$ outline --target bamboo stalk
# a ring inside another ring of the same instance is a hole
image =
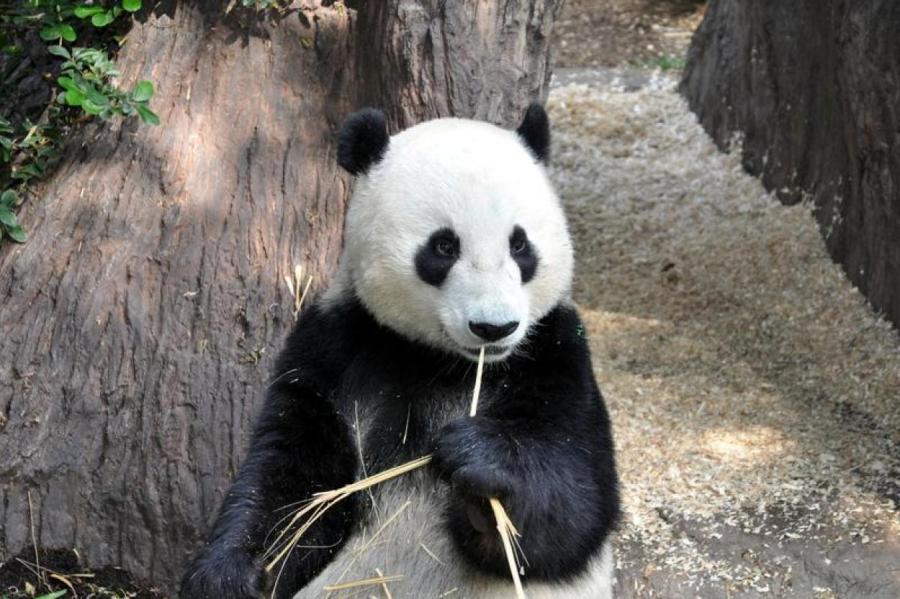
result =
[[[519,570],[515,552],[512,543],[513,538],[520,535],[509,518],[505,510],[500,502],[497,498],[491,498],[490,503],[497,525],[497,529],[502,541],[508,564],[515,588],[518,599],[525,599],[525,595],[519,574]]]
[[[404,575],[392,575],[388,576],[381,576],[353,581],[349,582],[325,586],[323,590],[330,592],[345,590],[362,586],[382,585],[388,582],[395,582],[403,579]]]
[[[476,372],[476,378],[470,408],[469,416],[473,417],[477,414],[478,403],[480,395],[484,363],[485,349],[483,345],[480,349]]]
[[[518,599],[525,599],[525,594],[521,581],[512,539],[520,535],[511,521],[505,509],[497,498],[490,498],[490,503],[496,522],[498,532],[501,538]],[[485,351],[485,347],[481,346],[479,354],[479,358],[476,373],[476,378],[470,410],[470,417],[476,416],[482,380]]]
[[[339,489],[315,494],[313,500],[297,512],[291,520],[282,530],[273,543],[273,548],[284,538],[288,530],[305,516],[311,514],[310,516],[291,537],[287,544],[272,558],[265,568],[266,572],[270,572],[296,545],[302,537],[317,520],[330,508],[352,494],[369,488],[427,465],[433,457],[428,455],[395,467],[347,485]]]

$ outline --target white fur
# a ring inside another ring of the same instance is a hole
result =
[[[443,527],[442,515],[448,487],[440,483],[427,473],[417,472],[374,488],[374,500],[378,510],[371,510],[369,519],[323,571],[293,598],[308,599],[327,596],[325,586],[377,577],[379,571],[385,576],[402,575],[404,579],[388,584],[391,596],[397,599],[435,599],[455,589],[448,597],[462,599],[512,599],[515,595],[511,578],[489,576],[476,571],[462,560]],[[529,599],[612,599],[613,573],[612,546],[607,542],[582,575],[570,581],[555,583],[528,582],[526,569],[526,594]],[[386,597],[382,587],[375,585],[331,593],[330,597]],[[524,530],[520,541],[527,559],[528,537]]]
[[[489,358],[502,360],[525,336],[529,327],[569,294],[573,265],[573,253],[564,213],[542,165],[536,161],[516,133],[486,123],[457,119],[439,119],[417,125],[392,137],[384,158],[356,181],[345,222],[345,246],[338,273],[326,296],[326,302],[353,292],[381,323],[411,338],[473,358],[461,348],[475,349],[484,343],[467,328],[470,321],[500,323],[519,321],[522,325],[501,344],[505,350]],[[461,240],[461,256],[440,288],[427,284],[418,277],[414,263],[416,253],[434,231],[445,227],[453,229]],[[535,278],[525,285],[509,250],[509,237],[515,225],[522,226],[540,258]]]

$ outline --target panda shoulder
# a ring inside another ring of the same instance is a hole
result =
[[[533,351],[547,358],[568,361],[574,360],[578,361],[589,360],[589,348],[586,328],[575,306],[567,302],[560,302],[543,317],[535,328],[535,335],[530,341]]]
[[[304,371],[307,377],[311,376],[323,382],[335,380],[344,369],[349,356],[353,355],[354,350],[367,333],[369,319],[355,302],[338,303],[315,301],[301,312],[276,362],[273,375],[276,379],[291,371]]]

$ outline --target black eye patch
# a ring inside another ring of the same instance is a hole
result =
[[[427,284],[438,287],[443,283],[452,267],[459,258],[460,252],[460,240],[453,230],[448,228],[436,230],[418,251],[415,257],[415,265],[418,276]]]
[[[510,237],[510,254],[516,262],[519,267],[521,274],[521,279],[523,284],[528,283],[535,275],[538,263],[538,256],[526,233],[522,227],[516,225]]]

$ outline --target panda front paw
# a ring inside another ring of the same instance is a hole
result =
[[[433,464],[439,476],[450,484],[453,491],[457,523],[466,523],[478,533],[492,533],[494,526],[492,510],[487,500],[491,498],[505,499],[516,494],[517,480],[503,460],[508,454],[508,439],[496,420],[478,416],[463,418],[448,424],[438,433],[433,454]]]
[[[497,421],[486,417],[476,416],[458,419],[444,426],[437,434],[433,453],[432,463],[439,476],[449,482],[455,490],[466,496],[485,498],[497,497],[502,498],[514,492],[517,483],[504,460],[508,454],[509,440]]]
[[[488,498],[498,498],[507,509],[517,507],[517,496],[521,494],[521,482],[508,461],[515,451],[513,442],[497,421],[486,417],[477,416],[454,421],[445,426],[437,435],[433,453],[432,463],[439,477],[451,484],[451,496],[447,508],[447,526],[457,546],[472,565],[483,571],[503,576],[508,568],[500,539],[496,533],[494,517]],[[510,512],[510,516],[516,522],[517,515]]]
[[[244,552],[231,551],[224,553],[210,552],[197,559],[185,576],[182,582],[180,595],[181,599],[257,599],[264,596],[265,588],[265,580],[261,569],[252,556]]]

